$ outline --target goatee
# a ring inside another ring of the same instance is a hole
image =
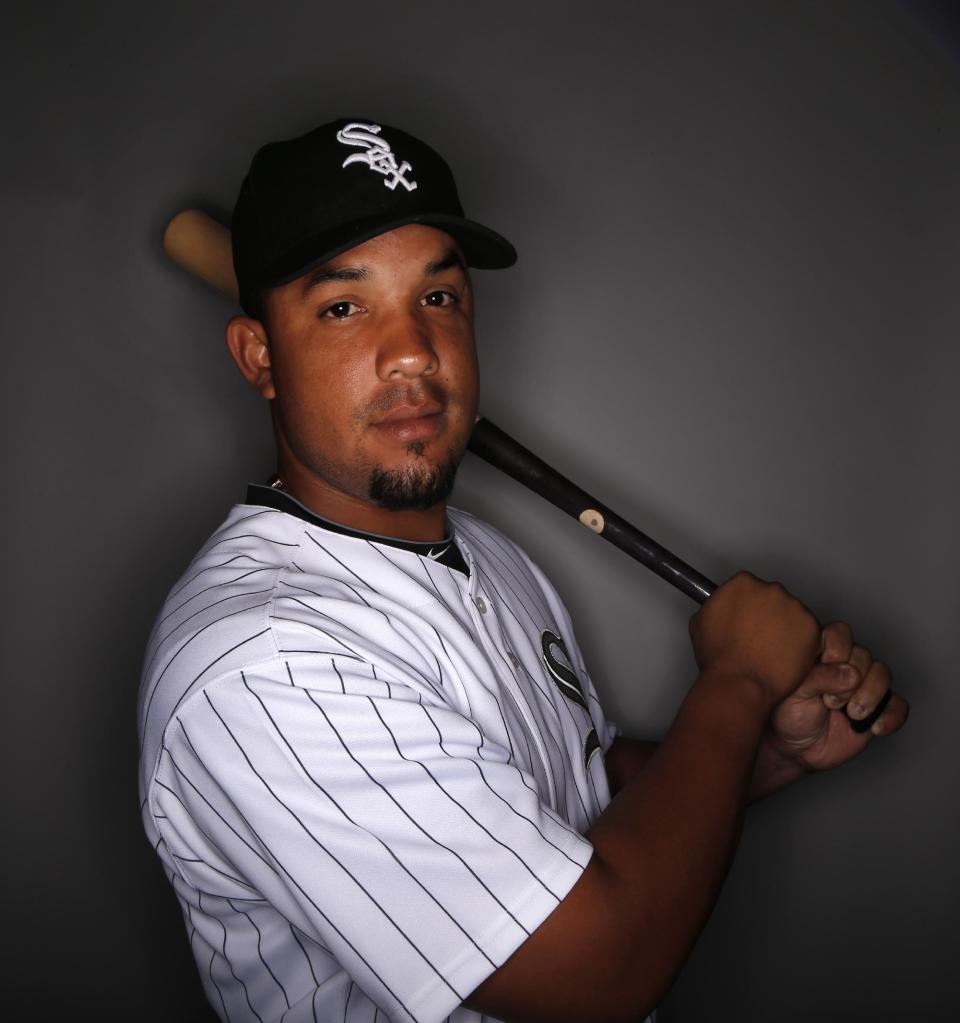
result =
[[[458,464],[456,460],[451,459],[439,466],[431,467],[412,465],[399,469],[385,470],[377,466],[372,470],[369,483],[369,497],[372,502],[389,511],[412,510],[426,510],[447,499],[452,491]]]

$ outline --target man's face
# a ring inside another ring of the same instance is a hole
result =
[[[291,283],[269,290],[264,303],[282,463],[299,477],[309,476],[312,491],[318,489],[337,501],[360,501],[388,509],[432,507],[446,498],[477,414],[478,372],[474,338],[472,292],[460,249],[451,237],[437,229],[410,224],[363,243]]]

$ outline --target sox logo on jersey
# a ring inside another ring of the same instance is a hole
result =
[[[589,707],[581,683],[570,663],[570,657],[562,638],[549,630],[543,630],[541,637],[542,656],[544,664],[563,695],[589,713]],[[592,756],[601,751],[599,738],[595,729],[591,729],[583,741],[583,765],[589,770],[589,762]]]

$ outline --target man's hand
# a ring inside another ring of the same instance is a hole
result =
[[[852,729],[843,708],[847,707],[850,718],[863,719],[871,714],[891,685],[890,672],[884,664],[874,660],[869,650],[854,642],[850,627],[845,623],[834,623],[822,629],[820,658],[795,691],[775,707],[764,738],[768,751],[809,771],[822,771],[839,765],[861,752],[874,736],[889,735],[900,728],[908,717],[909,706],[902,696],[894,694],[883,712],[869,730],[859,734]]]

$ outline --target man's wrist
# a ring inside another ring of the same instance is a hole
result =
[[[698,683],[710,689],[724,688],[733,702],[760,727],[759,743],[751,777],[748,800],[754,802],[800,779],[809,772],[800,760],[779,748],[772,741],[766,726],[778,702],[768,686],[753,674],[732,672],[716,665],[702,673]]]
[[[799,780],[810,772],[798,759],[787,754],[777,748],[766,734],[760,743],[750,785],[749,796],[750,802],[754,802]]]
[[[712,666],[701,672],[698,678],[697,686],[708,691],[722,690],[725,694],[725,701],[739,708],[741,712],[764,726],[777,703],[777,699],[766,684],[752,673],[735,671],[722,666]]]

